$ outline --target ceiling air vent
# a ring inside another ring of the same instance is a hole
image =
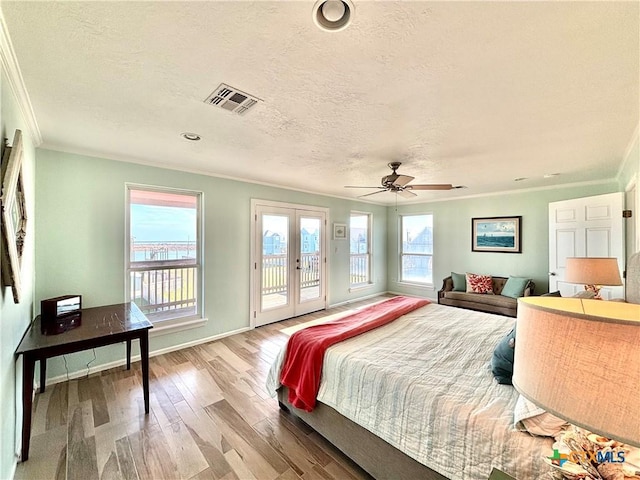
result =
[[[225,84],[220,84],[204,101],[204,102],[213,106],[219,107],[237,114],[243,115],[261,100],[257,98]]]

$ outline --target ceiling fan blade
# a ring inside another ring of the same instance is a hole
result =
[[[400,190],[396,193],[399,195],[405,198],[410,198],[418,195],[408,190]]]
[[[387,190],[386,189],[382,189],[375,192],[370,193],[358,196],[358,198],[366,197],[369,196],[374,195],[380,193],[387,192]]]
[[[406,185],[415,178],[415,177],[404,175],[398,175],[396,179],[392,182],[394,186],[401,186],[401,187]]]
[[[382,187],[378,186],[344,186],[344,188],[369,188],[369,189],[373,188],[378,189]]]
[[[412,190],[449,190],[457,188],[450,184],[417,184],[413,185],[409,185],[404,188]]]

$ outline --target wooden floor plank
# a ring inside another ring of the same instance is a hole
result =
[[[287,470],[289,466],[279,454],[247,423],[243,419],[227,400],[223,400],[206,408],[210,413],[214,414],[217,418],[233,428],[236,433],[240,436],[258,452],[279,474]]]
[[[47,479],[59,478],[60,473],[66,478],[66,457],[67,433],[67,426],[66,425],[48,430],[39,435],[32,436],[31,443],[29,460],[18,464],[14,478],[14,480]],[[60,466],[60,460],[63,456],[64,463]],[[46,422],[44,418],[39,421]]]
[[[132,454],[138,475],[141,480],[172,479],[179,478],[177,467],[169,452],[169,447],[165,439],[159,426],[155,426],[145,430],[141,430],[129,436]]]
[[[95,375],[78,381],[78,396],[80,401],[91,400],[93,411],[93,423],[95,427],[109,422],[109,413],[100,375]]]
[[[198,445],[193,438],[185,424],[181,420],[169,425],[161,426],[165,438],[169,447],[169,452],[173,457],[176,464],[180,479],[188,479],[209,467],[208,463],[204,457]]]
[[[122,480],[122,477],[117,459],[116,452],[112,451],[107,460],[99,475],[100,480]]]
[[[46,430],[67,424],[67,414],[68,400],[67,393],[68,383],[60,383],[50,387],[52,391],[47,404],[46,423]]]
[[[293,480],[308,479],[371,480],[366,473],[295,416],[281,411],[276,400],[266,392],[265,380],[275,355],[288,339],[282,329],[353,308],[355,304],[281,322],[187,349],[150,358],[151,414],[144,415],[140,361],[131,365],[131,370],[117,367],[83,378],[50,386],[34,400],[31,447],[29,461],[18,464],[14,480],[32,479],[45,480],[89,479],[112,480],[181,479],[188,480],[241,480],[255,478],[259,480]]]
[[[68,441],[67,456],[67,478],[70,480],[97,480],[99,477],[96,454],[95,436],[88,436],[86,431],[87,421],[87,412],[91,413],[91,401],[79,403],[69,409]]]
[[[125,436],[116,440],[116,453],[121,474],[123,480],[139,480],[129,440],[129,437]]]

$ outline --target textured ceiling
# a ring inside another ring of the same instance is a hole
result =
[[[468,189],[443,192],[419,192],[419,201],[482,193],[615,178],[639,120],[640,2],[414,2],[356,1],[352,25],[340,32],[327,33],[314,26],[311,0],[295,2],[1,2],[2,10],[43,138],[43,147],[242,179],[352,198],[366,191],[343,189],[344,185],[378,185],[392,159],[404,162],[399,172],[416,177],[413,183],[449,183],[466,185]],[[264,100],[243,117],[207,105],[202,101],[223,82]],[[196,132],[203,137],[199,143],[181,139],[180,132]],[[386,193],[367,198],[381,203],[395,201],[394,194]],[[558,177],[542,179],[544,173],[561,173]]]

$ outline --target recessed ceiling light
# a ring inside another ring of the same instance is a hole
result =
[[[187,132],[185,132],[180,135],[185,139],[191,141],[197,141],[201,140],[201,136],[195,133]]]
[[[527,180],[527,177],[520,177],[513,180],[517,182]]]
[[[322,30],[334,32],[342,30],[348,26],[352,19],[354,11],[353,3],[349,0],[317,0],[312,10],[313,19],[317,26]]]
[[[543,178],[550,178],[555,177],[561,175],[558,173],[548,173],[543,175]]]

